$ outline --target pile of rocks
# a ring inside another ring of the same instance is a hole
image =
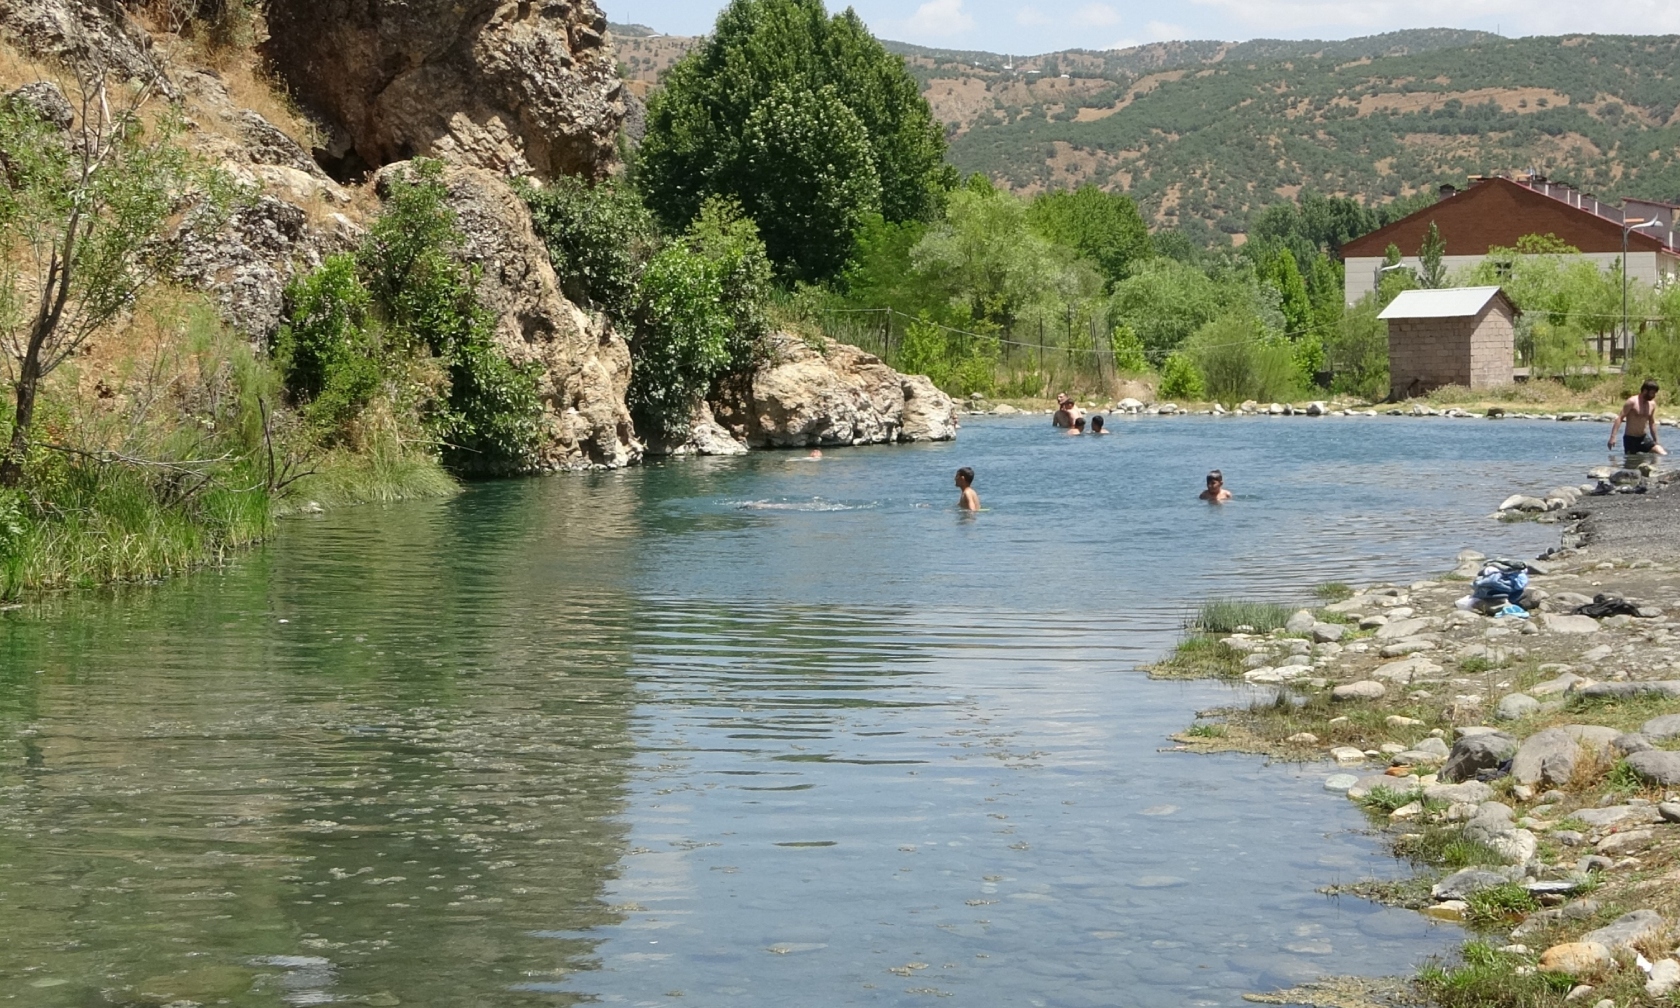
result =
[[[1587,471],[1588,481],[1578,485],[1558,486],[1539,495],[1512,494],[1500,503],[1493,516],[1507,520],[1542,516],[1549,512],[1560,512],[1572,507],[1584,496],[1601,496],[1616,493],[1648,493],[1680,478],[1680,472],[1659,472],[1652,463],[1646,462],[1633,467],[1618,468],[1606,466],[1595,467]]]

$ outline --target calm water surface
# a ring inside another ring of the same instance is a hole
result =
[[[1063,438],[1039,418],[973,421],[954,444],[683,461],[625,472],[484,485],[452,501],[350,510],[286,523],[276,542],[230,569],[152,588],[60,598],[0,617],[0,1000],[29,1006],[327,1004],[513,1006],[577,1003],[761,1006],[874,1004],[1216,1006],[1326,972],[1404,972],[1452,938],[1414,915],[1314,893],[1335,881],[1394,873],[1347,802],[1320,790],[1323,770],[1157,752],[1197,709],[1232,699],[1224,686],[1149,683],[1134,667],[1170,646],[1188,606],[1214,593],[1298,600],[1319,580],[1411,579],[1437,570],[1461,547],[1528,553],[1555,542],[1554,527],[1497,524],[1484,516],[1509,490],[1565,482],[1592,461],[1594,434],[1575,425],[1367,419],[1156,419],[1120,423],[1110,438]],[[958,517],[951,471],[973,464],[988,512]],[[1207,467],[1222,466],[1238,501],[1216,510],[1193,499]]]

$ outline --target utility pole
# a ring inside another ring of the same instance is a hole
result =
[[[1627,259],[1630,232],[1661,223],[1658,219],[1645,220],[1634,218],[1631,222],[1625,219],[1622,226],[1621,286],[1622,290],[1622,335],[1624,355],[1623,367],[1625,373],[1631,359],[1632,341],[1629,325],[1628,310],[1628,282]]]

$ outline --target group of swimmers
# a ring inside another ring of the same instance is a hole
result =
[[[1057,397],[1058,406],[1052,417],[1052,426],[1064,430],[1068,436],[1080,436],[1087,432],[1087,419],[1072,398],[1065,393],[1060,393]],[[1089,433],[1093,435],[1104,435],[1111,433],[1104,428],[1104,418],[1100,414],[1089,417]]]
[[[1654,406],[1660,388],[1656,380],[1646,379],[1637,394],[1628,398],[1612,425],[1607,447],[1614,451],[1617,431],[1625,425],[1622,450],[1630,457],[1640,455],[1666,455],[1667,451],[1658,441],[1659,425]],[[1069,395],[1062,393],[1057,396],[1057,408],[1052,417],[1052,425],[1073,437],[1086,433],[1087,421],[1082,411]],[[969,466],[957,470],[955,482],[960,491],[958,509],[971,512],[980,510],[980,499],[973,489],[974,471]],[[1205,489],[1198,495],[1200,500],[1218,504],[1231,500],[1233,494],[1225,487],[1223,473],[1216,468],[1207,474]],[[1106,435],[1101,414],[1089,418],[1090,434]]]

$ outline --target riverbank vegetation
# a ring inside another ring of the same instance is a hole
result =
[[[140,87],[84,80],[79,128],[72,137],[24,101],[0,101],[0,158],[7,168],[1,192],[0,331],[13,406],[0,426],[0,600],[30,590],[162,577],[220,559],[269,533],[276,514],[314,502],[345,503],[452,491],[428,441],[403,428],[404,409],[364,410],[377,390],[395,403],[394,384],[370,377],[375,348],[359,325],[373,306],[363,297],[328,298],[355,285],[347,262],[332,262],[294,290],[294,319],[270,353],[229,328],[206,297],[173,284],[185,229],[208,232],[255,197],[183,145],[178,115]],[[399,206],[374,229],[368,253],[392,247],[392,236],[408,234],[415,215]],[[443,292],[470,315],[471,297],[457,289]],[[410,301],[418,288],[405,280],[396,285]]]

